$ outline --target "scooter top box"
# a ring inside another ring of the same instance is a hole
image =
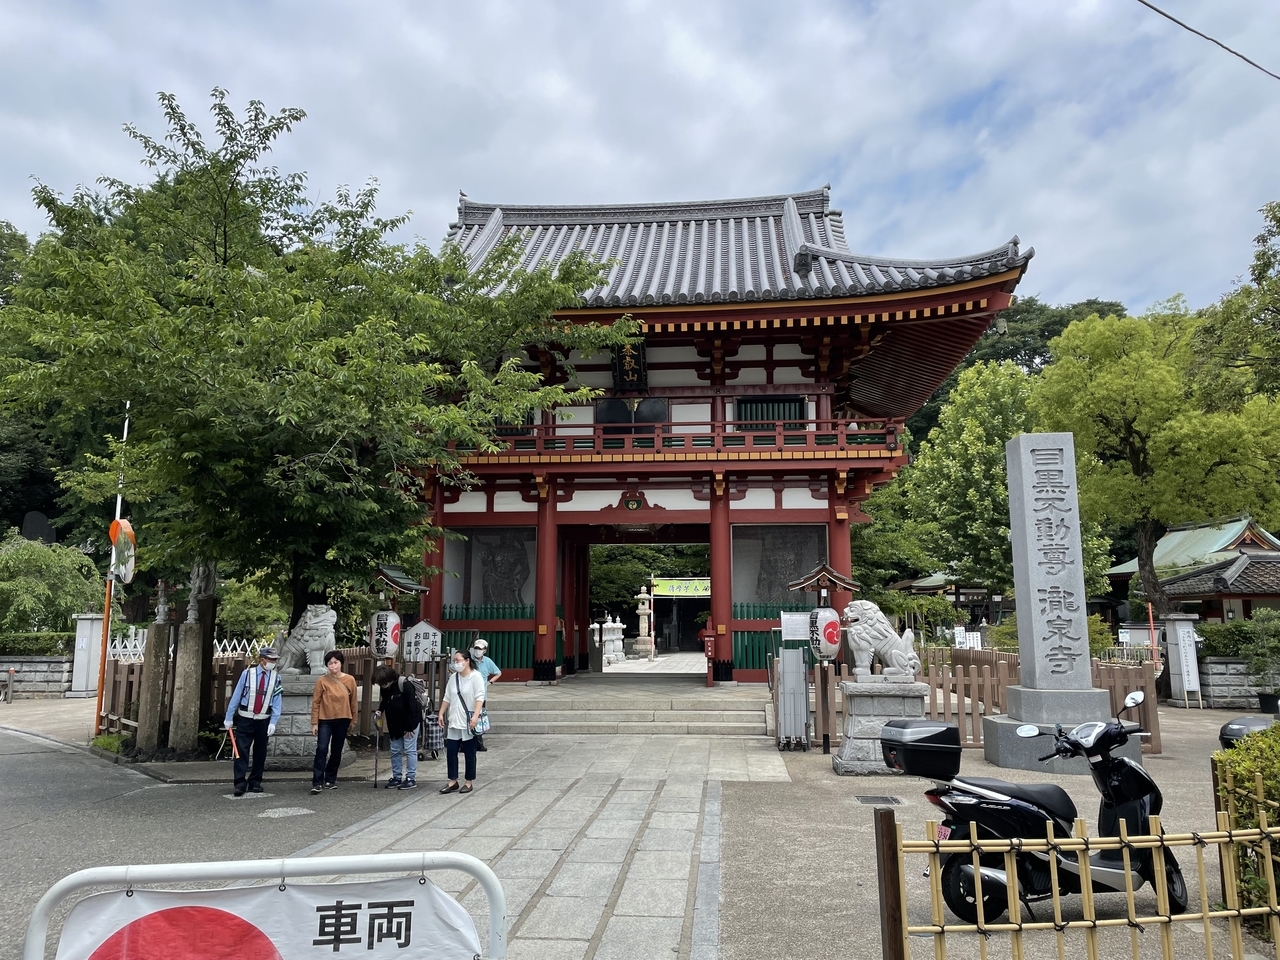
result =
[[[929,719],[902,719],[888,721],[882,730],[880,739],[885,765],[891,769],[899,770],[909,775],[938,780],[949,780],[959,774],[961,758],[960,732],[957,725]]]

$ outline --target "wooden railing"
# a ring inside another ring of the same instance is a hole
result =
[[[953,663],[932,663],[925,667],[922,679],[931,687],[925,704],[928,717],[956,723],[960,728],[962,745],[974,748],[983,747],[982,716],[1005,713],[1007,705],[1007,687],[1021,680],[1018,654],[995,651],[953,650]],[[1142,741],[1143,753],[1162,753],[1154,664],[1149,662],[1138,665],[1091,661],[1092,686],[1109,691],[1112,716],[1118,715],[1125,697],[1130,691],[1143,690],[1145,702],[1127,717],[1137,721],[1146,735]]]
[[[767,456],[804,451],[843,452],[881,450],[892,456],[899,448],[899,426],[891,422],[850,423],[836,420],[808,420],[800,422],[752,423],[675,422],[620,424],[572,424],[536,425],[512,429],[513,435],[497,437],[500,448],[495,451],[457,450],[465,458],[472,456],[499,456],[621,454],[651,459],[697,452],[731,453],[749,451]]]

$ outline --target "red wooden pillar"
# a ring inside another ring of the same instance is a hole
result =
[[[576,576],[577,554],[580,548],[576,542],[566,539],[562,548],[560,580],[565,639],[564,644],[563,671],[566,675],[576,673],[577,667],[577,633],[578,629],[576,595]]]
[[[578,648],[578,669],[585,672],[590,670],[590,626],[591,622],[590,601],[590,544],[584,542],[579,548],[576,567],[577,585],[576,597],[578,606],[577,622],[580,633]]]
[[[431,482],[431,524],[439,529],[434,539],[427,538],[424,543],[423,563],[426,568],[435,568],[435,574],[424,574],[422,583],[429,591],[421,596],[419,616],[439,628],[442,621],[444,580],[443,491],[439,479],[433,478]]]
[[[728,489],[722,474],[713,477],[710,503],[710,548],[711,620],[709,626],[714,635],[712,679],[716,681],[731,681],[733,677],[733,654],[731,624],[732,602],[732,571]]]
[[[851,577],[851,552],[849,510],[847,491],[847,477],[837,476],[829,484],[828,562],[833,570],[846,577]],[[847,591],[833,591],[830,598],[832,607],[840,612],[854,598]]]
[[[539,497],[538,506],[537,555],[535,578],[535,627],[533,677],[534,681],[552,681],[556,679],[556,580],[558,572],[558,533],[556,521],[556,493],[554,480],[538,477],[537,481]]]

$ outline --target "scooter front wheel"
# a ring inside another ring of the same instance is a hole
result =
[[[940,878],[943,898],[950,910],[963,922],[973,924],[978,923],[978,912],[977,881],[972,872],[972,858],[964,855],[952,855],[946,859],[942,867]],[[985,924],[996,922],[1004,913],[1008,907],[1007,890],[995,882],[981,882],[982,919]],[[965,865],[971,869],[964,870]]]
[[[1188,904],[1188,892],[1180,867],[1170,851],[1166,849],[1164,856],[1165,864],[1166,884],[1170,913],[1174,915],[1179,915],[1186,912]]]

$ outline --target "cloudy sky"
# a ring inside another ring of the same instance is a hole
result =
[[[996,246],[1015,233],[1038,251],[1021,291],[1062,303],[1093,296],[1121,299],[1135,311],[1177,292],[1201,306],[1227,291],[1247,269],[1262,203],[1280,198],[1280,84],[1130,0],[907,0],[771,3],[760,0],[490,0],[340,3],[227,0],[214,4],[0,0],[0,215],[35,235],[44,225],[29,199],[34,177],[65,193],[102,175],[141,180],[137,147],[119,131],[126,121],[162,133],[155,92],[173,91],[192,115],[203,117],[210,87],[225,86],[238,106],[249,99],[306,109],[308,118],[276,153],[282,168],[306,170],[317,198],[375,176],[381,183],[383,212],[414,211],[405,238],[438,244],[455,212],[459,189],[476,200],[512,203],[594,203],[717,198],[801,191],[829,182],[855,252],[914,257],[961,254]],[[1162,0],[1166,9],[1280,73],[1280,5],[1252,0]]]

